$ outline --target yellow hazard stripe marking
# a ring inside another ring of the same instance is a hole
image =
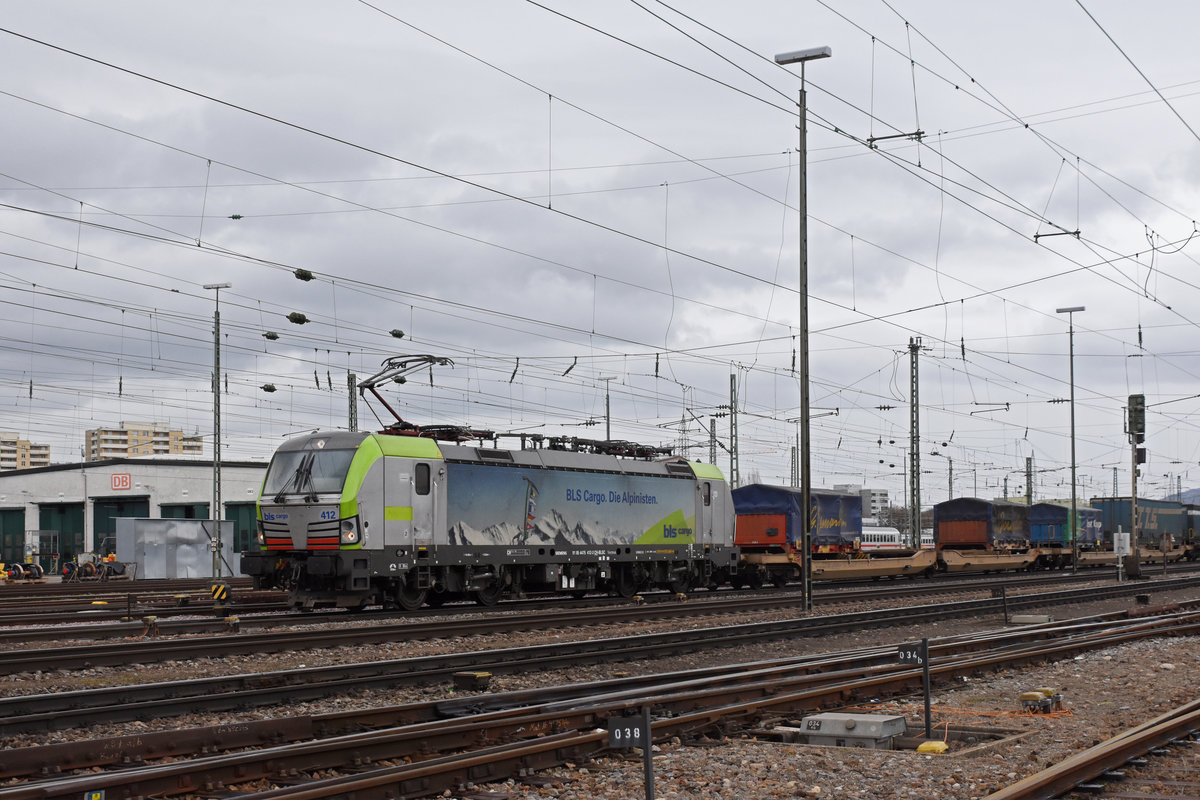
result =
[[[413,507],[392,506],[385,507],[385,521],[411,521],[413,518]]]

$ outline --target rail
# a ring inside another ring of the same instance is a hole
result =
[[[1200,729],[1200,699],[1159,716],[1141,725],[1123,732],[1048,769],[1026,778],[1004,789],[986,796],[985,800],[1051,800],[1100,777],[1155,749],[1189,736],[1195,736]],[[1097,787],[1093,786],[1087,789],[1094,792]]]
[[[751,663],[717,681],[710,676],[682,673],[676,681],[647,686],[607,685],[592,688],[593,694],[561,695],[531,707],[489,708],[487,695],[464,699],[456,704],[441,704],[443,719],[273,746],[257,750],[37,781],[0,790],[0,800],[81,796],[85,792],[106,791],[111,798],[208,791],[281,775],[294,786],[239,797],[276,798],[285,796],[374,798],[432,796],[471,782],[480,783],[587,757],[605,748],[604,719],[650,704],[654,708],[653,739],[740,731],[763,717],[795,714],[842,703],[849,697],[883,696],[912,690],[921,680],[921,670],[891,664],[868,666],[827,655],[826,660],[769,667]],[[975,653],[962,653],[967,637],[945,642],[931,665],[931,673],[944,680],[986,669],[1052,658],[1147,636],[1194,633],[1200,625],[1200,613],[1161,620],[1141,620],[1103,627],[1083,626],[1060,639],[1038,643],[1023,641],[1021,633],[1004,631],[991,641],[976,636]],[[121,754],[103,742],[85,743],[92,751],[114,758]],[[152,749],[152,743],[140,735],[130,762]],[[326,769],[353,773],[317,780],[304,777]],[[412,760],[400,766],[380,766],[381,761]],[[9,750],[0,760],[19,759],[21,752]],[[222,727],[232,737],[237,725]]]

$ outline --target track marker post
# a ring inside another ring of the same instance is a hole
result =
[[[654,788],[652,750],[653,742],[649,705],[643,706],[641,716],[610,717],[607,721],[608,745],[613,748],[641,748],[643,752],[645,793],[646,800],[655,800]]]
[[[923,638],[919,643],[905,644],[899,646],[897,654],[898,662],[902,664],[921,665],[923,672],[925,738],[931,740],[932,736],[931,711],[931,692],[929,663],[928,638]]]
[[[1118,528],[1114,535],[1114,552],[1116,556],[1117,577],[1118,583],[1124,582],[1124,570],[1125,558],[1129,556],[1131,552],[1130,541],[1130,534],[1122,530],[1122,526],[1118,525]]]

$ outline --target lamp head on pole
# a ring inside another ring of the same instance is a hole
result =
[[[800,71],[802,92],[805,81],[804,68],[806,62],[830,57],[832,53],[831,48],[827,46],[822,46],[777,54],[774,59],[777,64],[783,65],[799,63],[801,67]]]
[[[1068,313],[1081,312],[1085,310],[1085,306],[1076,306],[1072,307],[1057,308],[1056,313]]]
[[[818,59],[831,57],[832,53],[830,46],[822,46],[777,54],[774,58],[775,63],[782,65],[809,61]]]

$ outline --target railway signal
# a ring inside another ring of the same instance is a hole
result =
[[[1142,394],[1134,394],[1129,396],[1128,401],[1128,418],[1129,432],[1134,435],[1138,443],[1144,441],[1145,427],[1145,396]]]

